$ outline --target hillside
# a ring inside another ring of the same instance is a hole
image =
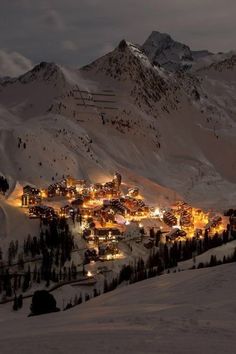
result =
[[[1,80],[0,87],[0,173],[7,177],[13,191],[17,182],[21,185],[29,182],[42,187],[66,174],[92,181],[105,181],[116,171],[120,171],[124,177],[125,182],[140,187],[143,195],[152,203],[159,203],[167,205],[177,198],[181,198],[200,206],[221,209],[234,206],[236,177],[234,172],[236,161],[234,152],[236,147],[235,111],[234,107],[236,98],[234,65],[224,61],[207,64],[199,69],[184,73],[169,71],[165,66],[157,65],[146,55],[141,47],[123,40],[114,51],[79,70],[65,68],[52,63],[41,63],[32,70],[18,78]],[[189,52],[187,48],[180,45],[183,50]],[[219,65],[220,69],[216,71],[215,66]],[[180,44],[173,46],[179,48]]]
[[[14,313],[6,318],[2,308],[1,321],[5,321],[0,333],[2,353],[6,354],[14,352],[21,354],[44,352],[49,353],[67,352],[72,354],[77,352],[90,353],[134,353],[154,353],[159,352],[164,354],[193,353],[212,354],[231,353],[235,345],[235,289],[236,277],[233,264],[218,267],[170,274],[118,289],[65,312],[28,318],[22,312]]]

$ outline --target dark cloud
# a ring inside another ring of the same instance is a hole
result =
[[[190,45],[194,49],[206,48],[212,51],[228,51],[235,48],[236,27],[235,22],[236,4],[235,0],[147,0],[122,0],[118,1],[104,0],[41,0],[37,2],[29,0],[1,0],[0,25],[0,41],[2,48],[6,48],[10,51],[16,51],[36,62],[42,60],[55,61],[68,65],[79,66],[87,63],[117,45],[120,40],[125,38],[136,43],[143,43],[152,30],[156,30],[169,33],[176,39]]]

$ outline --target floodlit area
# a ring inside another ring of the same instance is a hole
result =
[[[71,177],[66,178],[43,189],[30,186],[25,186],[11,197],[9,201],[13,206],[25,208],[28,212],[29,218],[36,218],[51,219],[55,217],[76,220],[80,225],[80,231],[88,230],[91,242],[97,231],[102,230],[105,235],[101,235],[101,239],[105,239],[112,230],[116,230],[121,236],[127,230],[130,223],[137,223],[138,227],[148,233],[152,229],[161,231],[166,236],[167,240],[172,241],[176,239],[182,240],[195,237],[202,237],[207,229],[210,235],[217,233],[221,233],[226,230],[229,219],[220,213],[210,211],[204,211],[198,208],[193,207],[184,202],[178,202],[167,207],[150,205],[141,195],[138,187],[132,187],[122,184],[122,176],[117,172],[112,180],[101,183],[89,184],[84,180],[77,180]],[[125,185],[126,193],[123,189],[123,185]]]
[[[0,283],[3,290],[0,299],[3,304],[14,300],[14,295],[22,294],[26,298],[32,296],[35,290],[46,289],[50,291],[69,285],[77,289],[73,295],[75,299],[66,297],[61,309],[77,304],[78,298],[86,301],[90,298],[107,291],[111,285],[115,288],[129,278],[130,283],[160,275],[186,261],[202,254],[210,249],[231,243],[235,235],[235,219],[234,214],[226,216],[216,212],[203,210],[192,206],[183,201],[171,203],[167,206],[150,204],[141,194],[139,188],[123,184],[121,174],[117,172],[112,179],[91,184],[88,181],[67,177],[42,189],[33,185],[18,186],[5,203],[11,211],[11,215],[17,214],[21,215],[20,224],[15,226],[15,231],[24,230],[24,238],[14,239],[7,244],[7,238],[2,251],[1,263],[6,281]],[[8,228],[7,222],[3,230]]]

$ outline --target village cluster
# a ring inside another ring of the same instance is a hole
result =
[[[39,189],[29,185],[24,187],[21,201],[22,207],[29,209],[29,218],[39,218],[43,220],[50,220],[54,218],[70,218],[73,222],[79,224],[81,233],[86,241],[97,249],[100,257],[105,256],[108,254],[113,257],[119,257],[119,252],[118,245],[119,241],[125,238],[125,233],[129,227],[130,223],[136,223],[142,234],[149,237],[153,226],[143,227],[147,220],[155,220],[156,224],[154,228],[164,235],[164,240],[170,242],[177,240],[185,240],[189,237],[201,238],[206,230],[213,234],[216,232],[222,232],[225,227],[222,216],[206,213],[199,209],[193,208],[185,202],[178,202],[170,208],[159,208],[150,207],[146,204],[141,196],[138,188],[128,188],[125,192],[122,183],[122,176],[116,172],[112,180],[104,183],[87,184],[85,180],[78,180],[71,177],[67,177],[59,182],[50,185],[45,189]],[[88,258],[94,259],[96,255],[92,252],[88,251]]]
[[[43,220],[51,220],[54,218],[69,218],[80,225],[81,231],[85,240],[89,243],[97,246],[100,256],[108,254],[118,258],[119,252],[117,245],[119,240],[123,237],[126,226],[132,218],[142,218],[150,216],[150,208],[146,206],[139,194],[138,188],[129,188],[125,194],[121,191],[122,176],[117,172],[111,181],[104,183],[88,184],[83,180],[77,180],[71,177],[67,177],[59,182],[50,185],[45,189],[39,189],[29,185],[24,187],[21,199],[21,204],[23,208],[27,208],[29,212],[29,218],[39,218]]]

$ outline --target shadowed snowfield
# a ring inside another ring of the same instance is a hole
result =
[[[235,299],[236,281],[235,264],[231,264],[207,269],[188,271],[163,276],[135,284],[104,295],[68,311],[59,313],[30,318],[26,318],[23,312],[8,314],[8,318],[3,318],[5,313],[1,313],[1,326],[0,337],[2,354],[15,353],[19,354],[44,353],[163,353],[173,354],[206,353],[234,353],[236,342],[236,330],[235,321],[236,306]]]

